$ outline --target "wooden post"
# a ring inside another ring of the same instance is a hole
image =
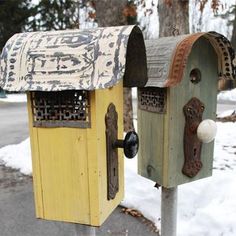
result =
[[[178,188],[176,187],[172,188],[168,188],[162,187],[161,207],[161,236],[176,236],[177,208],[177,196]]]
[[[85,225],[79,224],[75,224],[75,236],[96,236],[96,231],[95,227]]]

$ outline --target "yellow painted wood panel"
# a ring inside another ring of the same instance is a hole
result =
[[[100,224],[104,221],[117,206],[120,203],[124,196],[124,158],[123,149],[118,149],[118,160],[119,170],[118,168],[119,176],[119,191],[116,196],[114,200],[107,200],[107,173],[106,150],[105,123],[105,116],[108,107],[111,102],[115,105],[118,116],[118,133],[119,139],[123,139],[123,83],[121,82],[111,89],[101,90],[95,90],[95,98],[96,102],[95,106],[96,110],[96,118],[97,142],[97,159],[98,163],[99,191],[99,204]]]
[[[124,173],[123,150],[118,150],[119,160],[119,191],[114,200],[107,201],[107,174],[106,151],[105,122],[105,115],[108,107],[111,102],[115,104],[118,115],[118,129],[119,139],[123,139],[123,84],[121,82],[113,88],[94,91],[90,92],[91,116],[91,128],[84,129],[76,128],[36,128],[32,127],[32,119],[30,103],[29,104],[30,124],[32,148],[32,155],[34,166],[33,174],[36,181],[34,185],[37,216],[44,219],[74,222],[96,226],[100,226],[121,201],[124,195]]]
[[[88,200],[90,208],[90,224],[95,226],[99,226],[100,224],[100,218],[99,211],[100,207],[99,202],[99,175],[98,166],[99,164],[97,156],[97,139],[98,141],[97,135],[97,131],[96,126],[97,128],[96,117],[97,117],[95,105],[95,91],[94,91],[90,93],[91,111],[91,128],[87,130],[87,143],[88,165],[88,170],[89,192],[89,196]]]
[[[73,222],[78,222],[86,224],[90,224],[90,215],[89,208],[88,177],[87,152],[87,138],[86,129],[70,128],[34,128],[33,125],[31,103],[29,93],[28,96],[28,108],[32,155],[33,171],[33,177],[35,201],[36,215],[39,218]]]
[[[44,214],[44,218],[63,221],[76,222],[87,224],[90,222],[88,197],[89,199],[88,184],[87,153],[87,140],[86,129],[70,128],[38,128],[38,143],[40,151],[41,173],[41,177],[43,193]]]
[[[39,218],[43,218],[44,216],[43,202],[42,193],[41,172],[40,167],[40,159],[38,145],[38,136],[37,129],[32,127],[32,121],[33,121],[32,117],[32,113],[30,95],[31,94],[27,93],[27,99],[28,115],[29,125],[30,141],[31,145],[32,165],[32,170],[34,193],[35,208],[36,212],[36,217]]]

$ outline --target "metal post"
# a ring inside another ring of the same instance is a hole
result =
[[[6,95],[4,90],[0,87],[0,98],[6,98]]]
[[[176,236],[177,208],[177,197],[178,189],[177,187],[171,188],[166,188],[162,187],[161,207],[161,236]]]
[[[96,236],[96,231],[95,227],[85,225],[79,224],[75,224],[75,236]]]

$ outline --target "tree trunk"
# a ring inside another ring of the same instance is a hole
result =
[[[234,18],[235,16],[233,23],[233,28],[231,42],[234,49],[235,51],[236,49],[236,5],[234,8]]]
[[[120,1],[114,0],[95,0],[96,15],[96,19],[98,24],[100,27],[117,26],[127,24],[126,18],[124,17],[123,12],[124,9],[127,3],[127,0],[118,0]]]
[[[233,28],[232,33],[231,43],[236,53],[236,5],[235,5],[233,10],[234,14]],[[229,80],[228,84],[229,82],[229,84],[227,88],[230,89],[232,89],[236,87],[236,85],[235,80]]]
[[[127,24],[127,20],[125,16],[123,15],[123,11],[127,3],[127,0],[95,0],[96,18],[97,22],[100,27],[115,26],[123,25]],[[123,116],[124,124],[124,131],[127,132],[130,130],[134,130],[133,120],[133,116],[132,99],[131,88],[124,88],[124,118]]]
[[[159,0],[158,8],[159,20],[159,33],[160,37],[171,36],[175,35],[188,34],[189,32],[189,1],[187,0]]]

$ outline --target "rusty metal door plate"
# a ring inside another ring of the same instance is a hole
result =
[[[202,116],[205,108],[204,104],[198,99],[194,97],[184,106],[183,110],[185,117],[184,139],[184,165],[182,169],[182,173],[187,176],[191,178],[197,175],[201,168],[202,168],[201,155],[202,142],[198,139],[197,134],[197,129],[199,125],[202,120]]]
[[[119,190],[118,159],[118,152],[117,148],[113,148],[113,144],[117,141],[118,137],[118,127],[117,123],[118,119],[118,114],[116,111],[115,105],[112,102],[108,107],[107,112],[105,116],[106,134],[106,148],[107,168],[107,191],[108,189],[107,195],[107,199],[110,200],[115,198],[116,194]]]
[[[115,105],[111,102],[108,107],[107,112],[105,116],[106,132],[106,145],[107,167],[107,188],[108,190],[107,199],[110,200],[115,198],[116,194],[119,190],[118,159],[118,148],[124,148],[124,153],[127,158],[133,158],[137,154],[139,147],[139,139],[137,134],[134,130],[127,133],[124,140],[118,139],[118,127],[117,122],[118,118],[118,114],[116,111]]]

